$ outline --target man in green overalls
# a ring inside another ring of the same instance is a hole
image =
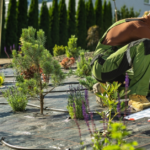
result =
[[[142,109],[146,107],[150,107],[150,103],[146,97],[148,93],[149,89],[150,69],[150,15],[140,18],[136,18],[124,19],[119,21],[115,23],[108,29],[100,40],[96,48],[93,59],[91,63],[92,69],[92,74],[98,81],[102,83],[115,81],[122,82],[122,84],[125,79],[125,75],[126,71],[129,75],[130,80],[131,79],[129,87],[130,92],[129,97],[129,101],[128,105],[129,105],[137,111],[144,110]],[[129,71],[127,71],[131,68],[133,68],[133,73],[130,77]]]

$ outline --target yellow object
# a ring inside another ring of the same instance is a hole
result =
[[[4,80],[0,75],[0,86],[3,84]]]
[[[137,111],[141,111],[142,110],[145,108],[150,107],[150,103],[147,99],[146,96],[138,95],[129,95],[129,100],[128,105],[130,106]]]
[[[102,85],[106,86],[106,83],[101,83],[99,82],[99,91],[100,93],[104,93],[105,91],[105,90],[100,84],[104,84]]]
[[[145,11],[142,17],[144,17],[150,14],[150,11]]]

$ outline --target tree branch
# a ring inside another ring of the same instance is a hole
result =
[[[54,86],[51,90],[47,92],[43,95],[44,97],[53,90],[56,86]]]

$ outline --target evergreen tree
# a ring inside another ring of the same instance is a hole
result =
[[[118,10],[117,13],[118,20],[124,19],[127,18],[131,18],[138,17],[140,14],[141,10],[138,11],[140,12],[135,12],[133,7],[129,8],[131,9],[129,10],[126,5],[123,5],[121,8],[121,10]],[[114,20],[113,20],[114,22],[116,21]]]
[[[59,7],[59,45],[61,45],[66,46],[67,44],[68,39],[67,34],[67,13],[65,0],[60,0]]]
[[[100,36],[102,36],[102,32],[101,32],[103,29],[103,24],[102,19],[103,21],[102,16],[102,1],[100,0],[96,0],[95,5],[95,21],[97,26],[99,26],[100,30]]]
[[[77,34],[78,42],[77,40],[78,46],[81,46],[81,48],[86,48],[86,33],[87,35],[86,30],[86,14],[85,5],[85,1],[83,0],[79,0],[78,5],[76,16],[76,22]]]
[[[121,12],[120,10],[121,14],[121,17],[124,18],[129,18],[129,11],[127,7],[125,6],[127,5],[123,5],[121,8]]]
[[[8,10],[7,14],[6,25],[6,34],[4,35],[6,35],[5,39],[6,37],[6,42],[7,50],[11,48],[9,47],[14,44],[16,45],[17,43],[17,20],[16,13],[17,15],[16,10],[16,0],[9,0]],[[10,51],[6,51],[9,53],[10,53]]]
[[[19,40],[21,36],[22,32],[23,27],[24,28],[27,28],[27,0],[23,0],[22,2],[22,0],[18,0],[17,7],[17,31],[18,29],[17,36],[18,37],[17,42],[18,42],[17,45],[20,41]]]
[[[76,15],[75,6],[75,0],[69,0],[68,12],[67,16],[68,14],[68,38],[71,38],[71,35],[76,35],[76,26],[75,13]]]
[[[38,30],[38,0],[31,0],[31,2],[28,15],[28,26],[31,26],[37,30]]]
[[[137,17],[140,15],[141,10],[138,11],[140,12],[134,12],[134,8],[132,7],[131,7],[129,12],[129,16],[130,18]]]
[[[91,26],[95,25],[95,15],[93,5],[92,0],[88,0],[88,2],[86,4],[86,21],[87,31]]]
[[[109,17],[108,20],[108,29],[112,24],[112,9],[111,2],[109,1],[107,6],[107,10],[108,16]]]
[[[1,35],[2,33],[1,37],[2,35],[1,40],[1,45],[0,52],[0,56],[3,57],[5,56],[4,52],[5,40],[5,26],[4,28],[5,22],[5,0],[3,0],[3,6],[2,19],[2,30]]]
[[[102,33],[104,34],[108,28],[109,27],[108,23],[109,25],[108,17],[109,19],[109,15],[107,11],[108,11],[107,7],[107,3],[106,0],[104,0],[103,7],[102,5],[103,15],[103,29]]]
[[[45,48],[49,50],[50,50],[51,41],[51,37],[49,25],[49,21],[50,17],[49,19],[49,13],[48,9],[47,4],[44,0],[42,3],[40,14],[39,21],[39,29],[42,29],[45,33],[46,40],[45,44]]]
[[[53,54],[53,48],[55,45],[56,43],[58,46],[59,42],[59,26],[58,11],[58,5],[57,0],[53,0],[52,6],[50,10],[49,8],[50,18],[50,29],[52,42],[51,45],[51,49],[50,49],[52,56]]]

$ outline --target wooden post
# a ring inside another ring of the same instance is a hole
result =
[[[3,15],[3,0],[0,0],[0,57],[1,55],[1,48],[2,42],[1,44],[2,40],[2,23],[3,17],[2,19]]]
[[[116,23],[118,21],[117,14],[117,9],[115,0],[112,1],[114,1],[115,9],[115,15]]]

